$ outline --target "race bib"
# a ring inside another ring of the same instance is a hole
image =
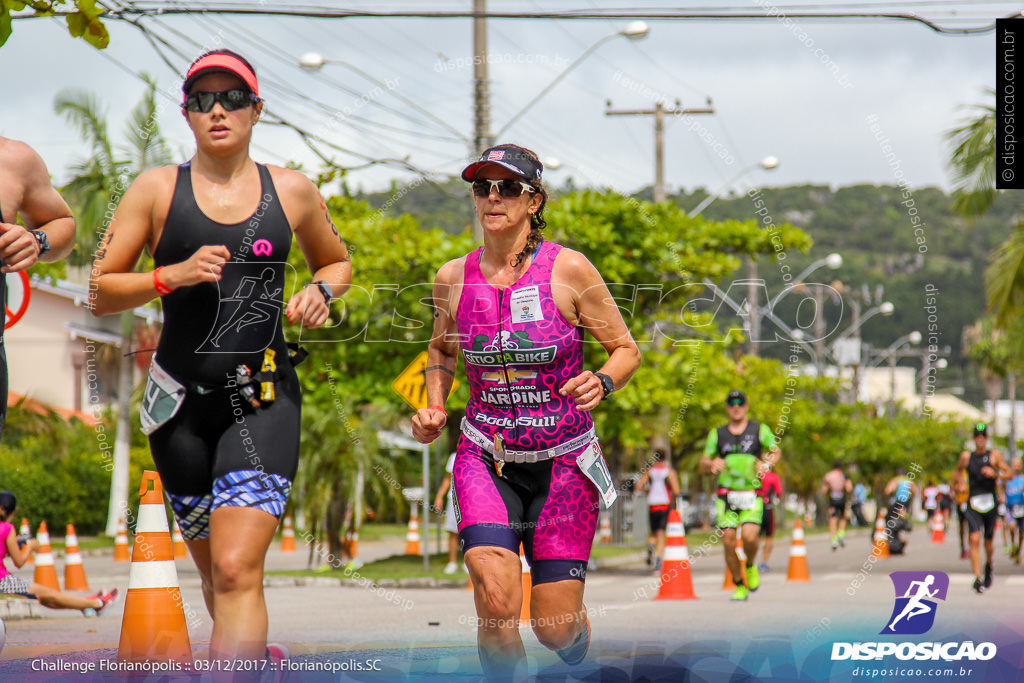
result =
[[[995,508],[995,499],[993,493],[986,493],[973,496],[970,497],[969,502],[971,508],[980,513],[987,513]]]
[[[595,438],[575,460],[583,473],[597,488],[602,506],[606,510],[610,508],[617,498],[617,492],[614,487],[611,476],[603,457],[599,444]]]
[[[537,322],[543,320],[543,316],[539,294],[539,286],[531,286],[512,291],[510,299],[510,306],[512,323],[520,323]]]
[[[1011,509],[1011,513],[1014,518],[1024,518],[1024,504],[1014,504]]]
[[[831,492],[831,500],[837,503],[844,501],[845,497],[845,493],[839,493]]]
[[[157,362],[155,355],[152,360],[142,401],[141,412],[141,431],[148,436],[168,421],[177,413],[186,396],[186,389],[162,368]]]
[[[755,507],[756,495],[756,491],[729,491],[727,494],[727,501],[730,507],[739,510],[747,510]]]

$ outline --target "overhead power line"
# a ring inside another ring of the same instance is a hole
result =
[[[113,8],[101,15],[101,19],[124,20],[142,16],[166,16],[195,13],[258,16],[284,16],[326,19],[353,19],[364,18],[387,19],[470,19],[474,18],[532,20],[618,20],[713,21],[777,21],[780,15],[739,10],[721,11],[665,10],[639,9],[596,11],[592,9],[543,12],[399,11],[377,11],[342,9],[318,6],[285,8],[243,3],[198,4],[192,7],[170,6],[140,2],[128,7]],[[824,21],[850,19],[914,22],[943,35],[974,35],[995,31],[995,21],[977,26],[943,26],[928,18],[912,12],[841,12],[829,11],[809,12],[797,7],[791,11],[784,11],[785,18],[815,21]],[[13,19],[37,18],[38,14],[13,15]],[[52,16],[68,15],[73,12],[55,12]],[[1020,12],[1015,12],[1008,17],[1020,17]]]

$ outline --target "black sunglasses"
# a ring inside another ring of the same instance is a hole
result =
[[[529,192],[536,192],[536,189],[523,181],[507,179],[498,180],[490,179],[481,179],[473,182],[472,185],[473,194],[477,197],[488,197],[493,189],[497,188],[499,196],[507,198],[513,198],[521,196],[524,191]]]
[[[745,401],[741,399],[730,399],[726,402],[728,406],[738,406],[745,405]]]
[[[250,91],[243,89],[233,89],[225,91],[213,92],[199,91],[189,94],[185,100],[184,107],[187,111],[209,113],[215,104],[219,102],[225,111],[233,111],[247,107],[262,100]]]

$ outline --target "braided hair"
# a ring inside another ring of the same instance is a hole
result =
[[[523,249],[514,258],[510,265],[514,268],[519,266],[527,257],[534,253],[544,238],[541,231],[547,226],[543,213],[548,197],[548,192],[539,178],[526,181],[537,193],[541,198],[541,203],[537,211],[530,216],[530,231]],[[536,162],[542,171],[544,167],[537,154],[531,150],[517,145],[507,145],[516,149]]]

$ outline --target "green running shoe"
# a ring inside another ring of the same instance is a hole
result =
[[[732,601],[747,601],[749,594],[749,589],[744,585],[739,585],[734,593],[731,598]]]
[[[750,592],[755,592],[759,586],[759,573],[757,567],[753,565],[746,568],[746,582]]]

